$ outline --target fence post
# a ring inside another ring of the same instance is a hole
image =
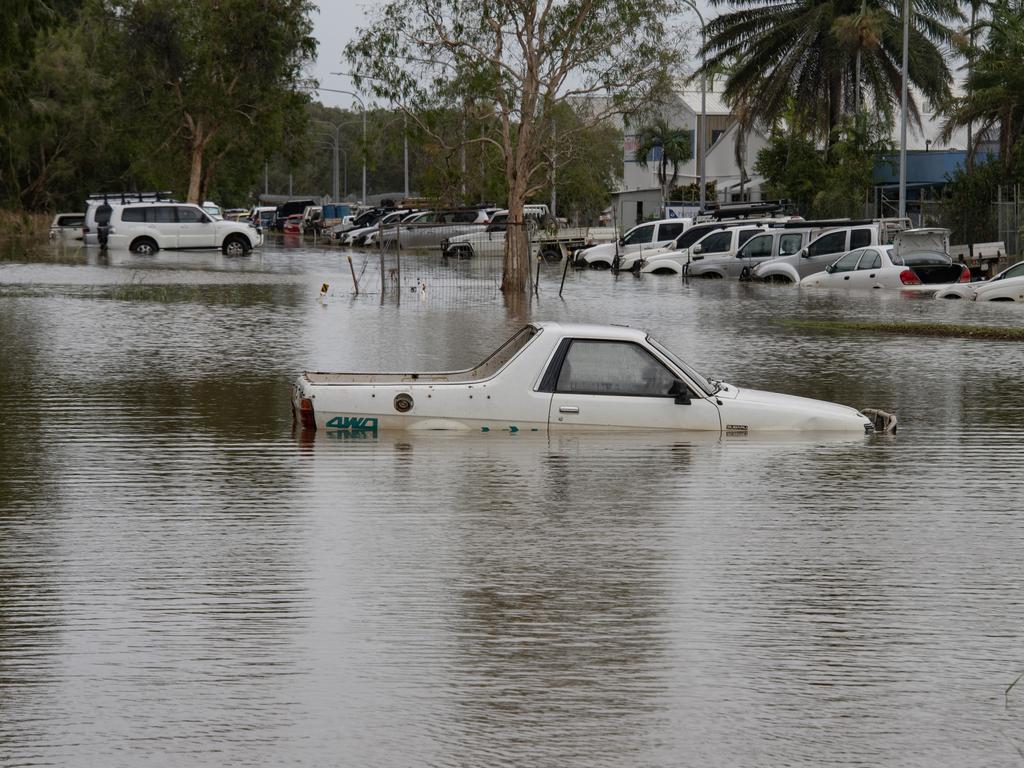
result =
[[[383,303],[384,297],[386,290],[386,277],[384,253],[384,240],[383,233],[384,231],[382,223],[378,222],[378,240],[380,264],[381,284],[381,302]]]
[[[401,300],[402,289],[401,284],[401,254],[400,231],[400,221],[396,221],[396,236],[395,240],[396,250],[396,292],[397,302],[400,306]]]

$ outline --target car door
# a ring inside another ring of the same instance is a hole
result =
[[[629,255],[641,252],[643,250],[649,250],[653,247],[652,244],[655,232],[655,224],[648,224],[636,227],[628,233],[623,239],[620,251],[620,255]]]
[[[847,288],[855,287],[851,280],[863,252],[862,250],[856,250],[845,254],[826,268],[828,275],[824,276],[820,284],[827,287]]]
[[[848,230],[841,230],[823,234],[809,244],[796,266],[800,276],[803,277],[824,270],[847,250]]]
[[[198,206],[176,206],[178,226],[178,248],[211,248],[217,246],[214,222]]]
[[[656,234],[652,246],[665,247],[671,242],[675,240],[682,234],[685,229],[685,222],[681,221],[675,221],[671,222],[663,222],[658,224]]]
[[[726,257],[731,253],[735,234],[734,230],[722,230],[708,234],[691,248],[690,261],[700,261],[706,259],[718,259]],[[699,252],[695,251],[699,245]]]
[[[748,267],[751,269],[761,262],[773,257],[773,248],[775,235],[771,233],[762,233],[751,238],[739,248],[734,258],[726,260],[722,267],[728,277],[738,277],[744,268]]]
[[[631,341],[584,339],[568,339],[563,341],[542,384],[552,390],[548,429],[668,429],[721,431],[721,424],[717,405],[679,377],[646,347]]]
[[[864,248],[860,253],[860,257],[855,269],[849,276],[849,286],[857,288],[879,288],[883,287],[878,278],[882,264],[881,253],[875,248]]]

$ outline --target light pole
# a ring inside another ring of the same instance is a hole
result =
[[[366,206],[366,150],[367,146],[366,141],[367,136],[366,109],[365,104],[359,95],[352,91],[340,89],[322,88],[318,88],[318,90],[349,95],[355,98],[358,102],[361,108],[362,114],[363,136],[363,142],[362,191],[362,204]]]
[[[901,142],[899,168],[899,203],[898,216],[901,220],[906,217],[906,160],[907,126],[908,78],[910,2],[910,0],[904,0],[903,22],[902,59],[901,106]]]
[[[313,120],[317,123],[333,130],[333,179],[332,198],[335,203],[339,198],[339,143],[340,137],[339,132],[342,125],[320,120]]]
[[[702,73],[701,78],[701,113],[697,140],[698,150],[699,193],[700,209],[704,210],[706,203],[705,151],[706,113],[706,90],[707,86],[706,75],[703,70],[706,63],[704,51],[706,47],[706,34],[705,21],[694,0],[683,0],[697,15],[701,25],[701,37],[702,41],[701,62]]]

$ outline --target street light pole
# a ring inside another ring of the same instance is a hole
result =
[[[906,155],[907,133],[908,83],[910,0],[904,0],[903,19],[902,64],[901,105],[901,142],[899,166],[899,202],[898,217],[903,220],[906,216]]]
[[[701,25],[702,50],[701,55],[701,111],[697,141],[697,156],[699,179],[699,200],[700,208],[703,212],[706,205],[705,147],[706,139],[706,101],[707,79],[703,70],[706,63],[704,51],[706,47],[706,29],[704,17],[693,0],[683,0],[697,15]]]
[[[318,90],[349,95],[357,100],[361,108],[362,113],[363,135],[363,144],[362,191],[362,204],[366,205],[366,147],[367,132],[366,109],[365,104],[359,95],[352,91],[340,89],[322,88],[316,88]],[[331,73],[335,75],[340,73]]]

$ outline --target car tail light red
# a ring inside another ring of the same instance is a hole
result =
[[[969,269],[965,264],[962,268],[960,277],[958,282],[963,283],[970,282],[971,278],[971,274]]]
[[[923,283],[918,276],[910,269],[904,269],[899,276],[902,284],[907,285],[920,285]]]
[[[316,430],[316,424],[313,404],[311,398],[301,398],[299,405],[299,419],[301,426],[305,429]]]

